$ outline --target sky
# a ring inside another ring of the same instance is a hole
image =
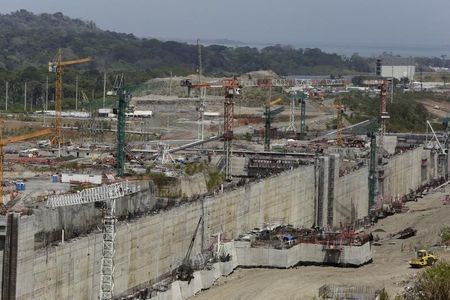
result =
[[[450,0],[379,0],[375,1],[361,0],[194,0],[186,1],[170,0],[0,0],[0,10],[2,14],[24,8],[35,13],[49,12],[47,13],[61,12],[71,17],[94,21],[100,28],[119,32],[132,33],[140,37],[153,37],[167,39],[219,39],[223,38],[251,43],[266,43],[316,46],[327,45],[382,45],[401,46],[405,45],[420,46],[450,46],[450,19],[448,15],[450,8]]]

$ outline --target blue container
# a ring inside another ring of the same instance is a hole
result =
[[[23,182],[16,182],[16,190],[19,191],[24,191],[25,189],[25,183]]]
[[[52,175],[51,177],[51,181],[52,183],[56,183],[59,182],[59,176],[57,175]]]

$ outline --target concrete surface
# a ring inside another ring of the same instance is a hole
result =
[[[318,209],[315,182],[316,182],[314,166],[308,166],[283,173],[212,197],[208,197],[151,215],[141,217],[130,222],[120,222],[117,227],[115,265],[115,294],[120,294],[156,281],[179,265],[185,254],[200,215],[204,216],[204,227],[199,230],[193,253],[198,253],[203,234],[206,248],[214,242],[213,234],[223,232],[226,238],[231,239],[265,223],[288,223],[298,227],[302,226],[311,227],[315,222]],[[56,215],[41,213],[22,217],[19,235],[18,278],[18,299],[94,299],[99,294],[101,239],[101,234],[94,233],[74,239],[61,245],[35,250],[35,235],[42,227],[59,235],[58,228],[88,222],[99,223],[99,215],[92,215],[86,211],[73,209],[65,214],[55,213]],[[325,180],[318,185],[324,194],[323,221],[327,223],[330,210],[328,205],[329,185],[333,185],[333,223],[336,224],[367,215],[367,171],[363,168],[355,172],[330,181],[330,176],[322,176]],[[429,152],[419,148],[391,158],[386,166],[386,173],[383,192],[386,198],[398,194],[402,195],[424,183],[437,174],[436,165]],[[142,195],[148,205],[151,205],[151,195]],[[323,172],[331,172],[329,163],[324,167]],[[423,156],[429,159],[423,167]]]

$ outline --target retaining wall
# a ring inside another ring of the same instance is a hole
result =
[[[330,173],[337,171],[336,164],[331,168],[326,158],[323,165],[326,171],[315,170],[314,166],[303,167],[241,187],[235,190],[209,197],[155,214],[139,218],[127,223],[120,221],[117,227],[115,265],[115,295],[148,285],[150,281],[155,281],[179,265],[185,254],[200,216],[204,216],[204,222],[198,233],[193,253],[198,253],[201,242],[206,248],[214,241],[213,234],[221,232],[228,238],[237,238],[239,234],[246,232],[267,222],[290,223],[297,227],[301,226],[310,227],[314,225],[319,209],[319,194],[323,193],[323,221],[328,222],[328,213],[331,206],[333,213],[333,224],[367,215],[367,167],[341,177],[334,176],[331,190],[329,183]],[[46,222],[45,215],[24,216],[20,219],[19,242],[19,251],[17,255],[17,299],[95,299],[99,293],[101,243],[101,233],[93,233],[56,246],[35,250],[35,234],[41,227],[36,228],[36,224]],[[384,190],[386,194],[405,193],[424,182],[417,173],[423,172],[422,161],[423,150],[418,149],[393,157],[387,166]],[[432,174],[429,164],[425,166],[425,174]],[[317,174],[327,174],[323,180],[314,176]],[[50,219],[49,224],[57,224],[62,221]],[[334,203],[329,207],[330,192]],[[70,213],[77,215],[76,209]]]
[[[372,257],[370,243],[366,243],[361,246],[342,246],[342,253],[339,251],[324,251],[323,245],[313,244],[298,244],[288,249],[276,249],[269,247],[250,247],[250,242],[235,242],[233,256],[239,266],[250,267],[264,267],[289,268],[301,263],[333,264],[346,265],[352,265],[359,266],[371,261]]]

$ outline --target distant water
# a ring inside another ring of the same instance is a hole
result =
[[[324,45],[316,47],[319,48],[323,51],[329,53],[336,53],[342,55],[350,56],[354,53],[357,53],[362,56],[369,57],[375,57],[380,55],[384,53],[390,53],[394,55],[399,55],[405,57],[441,57],[442,55],[446,55],[448,59],[450,56],[450,45],[444,46],[402,46],[398,45],[396,46],[388,45],[384,46],[372,45],[368,46],[356,45]]]
[[[394,55],[399,55],[405,57],[441,57],[442,55],[446,55],[447,59],[450,58],[450,45],[439,45],[441,46],[433,45],[429,46],[413,45],[377,45],[337,44],[311,44],[293,44],[290,46],[297,48],[318,48],[327,53],[335,53],[341,55],[350,56],[355,53],[365,57],[376,57],[384,53],[388,53]],[[268,44],[260,43],[256,44],[248,43],[240,43],[238,44],[223,44],[224,46],[239,47],[254,47],[260,49],[269,46],[273,46],[276,44]],[[208,46],[208,43],[204,44]]]

